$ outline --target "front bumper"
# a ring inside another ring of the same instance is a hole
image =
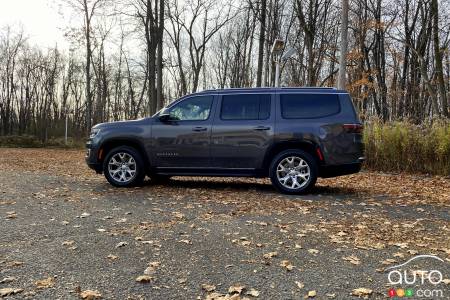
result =
[[[98,149],[97,149],[92,145],[90,141],[86,142],[86,147],[85,160],[88,167],[94,170],[98,173],[102,173],[103,166],[101,161],[98,158]]]

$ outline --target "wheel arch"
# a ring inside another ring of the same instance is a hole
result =
[[[319,166],[323,161],[323,155],[319,146],[315,143],[311,141],[303,140],[297,140],[295,141],[283,141],[275,143],[267,152],[265,156],[263,164],[263,168],[264,172],[268,174],[270,165],[272,160],[275,156],[283,151],[290,149],[299,149],[304,151],[310,154],[316,161]]]
[[[112,149],[122,146],[127,146],[136,149],[141,156],[144,160],[144,165],[149,165],[145,163],[149,161],[148,156],[143,145],[139,140],[130,138],[113,138],[107,140],[103,142],[99,148],[98,155],[98,159],[102,164],[105,158]]]

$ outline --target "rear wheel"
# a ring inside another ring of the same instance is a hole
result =
[[[300,150],[293,149],[281,152],[272,161],[269,172],[271,181],[274,186],[283,193],[292,194],[300,194],[308,192],[315,184],[317,177],[318,169],[316,160],[307,152]]]
[[[108,153],[104,161],[103,166],[104,175],[110,184],[117,187],[129,187],[139,185],[142,183],[145,176],[143,160],[138,151],[131,147],[126,146],[122,146],[113,149]]]

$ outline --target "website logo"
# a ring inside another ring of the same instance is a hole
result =
[[[405,263],[389,267],[384,270],[388,272],[387,277],[390,285],[395,286],[388,290],[388,297],[392,298],[396,297],[400,298],[405,297],[428,298],[444,298],[443,282],[444,278],[443,274],[436,265],[441,265],[446,262],[437,256],[431,255],[419,255],[410,259]],[[419,268],[416,266],[418,265],[422,266]]]

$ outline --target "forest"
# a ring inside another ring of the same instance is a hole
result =
[[[295,48],[295,53],[290,59],[282,61],[280,86],[316,86],[333,87],[337,85],[341,44],[341,18],[346,1],[326,0],[251,0],[239,1],[193,0],[62,0],[66,8],[62,16],[73,20],[66,28],[62,29],[71,49],[43,48],[30,43],[26,32],[16,25],[0,28],[0,135],[9,136],[32,135],[44,142],[49,138],[63,136],[66,116],[69,124],[69,135],[75,138],[84,138],[92,125],[102,122],[139,118],[151,115],[180,96],[205,89],[243,87],[274,86],[274,60],[270,51],[275,38],[286,41],[286,49]],[[345,56],[346,72],[346,89],[350,92],[361,119],[367,123],[373,122],[390,123],[399,121],[418,126],[449,118],[450,78],[450,0],[424,0],[412,1],[398,0],[351,0],[348,5],[348,50]]]

